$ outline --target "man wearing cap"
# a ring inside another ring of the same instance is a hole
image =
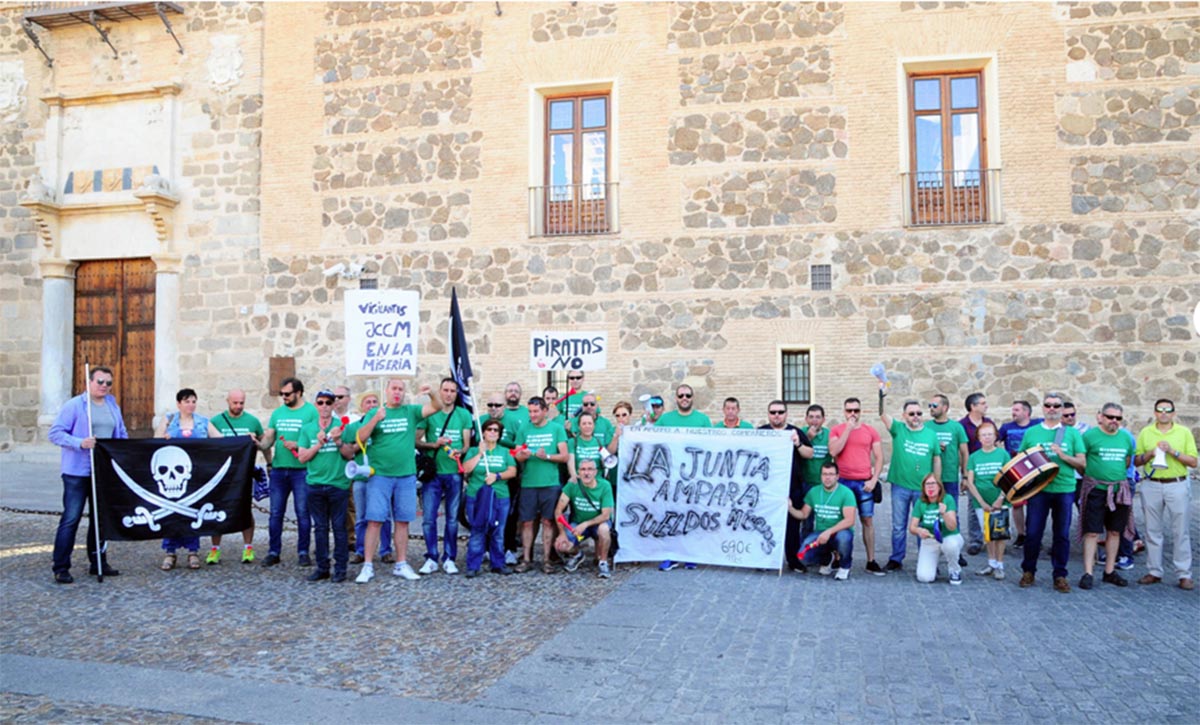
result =
[[[664,399],[658,395],[651,395],[647,401],[647,410],[643,414],[640,425],[655,426],[664,414]]]
[[[1192,590],[1194,586],[1191,571],[1191,549],[1188,518],[1190,499],[1188,468],[1195,468],[1199,462],[1196,443],[1191,431],[1175,422],[1176,407],[1171,399],[1161,398],[1154,403],[1155,423],[1142,429],[1136,438],[1136,464],[1142,467],[1144,477],[1138,491],[1141,497],[1146,520],[1147,565],[1150,572],[1139,580],[1139,584],[1148,585],[1160,582],[1164,576],[1163,561],[1163,532],[1169,526],[1172,535],[1173,551],[1173,567],[1181,589]]]
[[[335,400],[333,408],[333,417],[339,421],[349,422],[350,414],[350,406],[352,402],[352,393],[346,385],[337,385],[332,390],[335,396]],[[351,551],[356,550],[356,525],[357,517],[354,496],[348,496],[346,519],[348,546]]]

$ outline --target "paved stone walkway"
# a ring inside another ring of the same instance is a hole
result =
[[[1016,574],[1001,583],[968,575],[962,587],[914,582],[911,553],[905,574],[877,578],[864,574],[859,551],[851,580],[710,568],[666,572],[622,566],[607,583],[586,572],[467,579],[439,574],[408,584],[383,573],[371,585],[307,583],[292,557],[271,570],[228,563],[198,571],[159,572],[157,542],[114,543],[113,560],[123,573],[100,584],[83,575],[71,586],[53,585],[48,567],[55,517],[0,512],[0,583],[6,614],[0,621],[0,721],[209,722],[361,721],[546,722],[566,719],[648,722],[1196,722],[1200,717],[1200,594],[1165,585],[1054,593],[1046,570],[1033,590],[1019,590]],[[0,465],[0,502],[12,481]],[[1199,501],[1193,503],[1193,531],[1200,535]],[[1077,553],[1071,563],[1073,585],[1081,570]],[[413,545],[411,561],[418,565],[422,548]],[[1145,574],[1142,556],[1130,577]]]

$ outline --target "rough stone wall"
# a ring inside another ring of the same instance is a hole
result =
[[[1169,155],[1138,156],[1124,155],[1119,157],[1091,156],[1074,157],[1072,174],[1073,208],[1076,214],[1086,214],[1098,208],[1111,212],[1185,211],[1200,208],[1200,151],[1183,151]]]
[[[427,72],[471,70],[481,58],[482,32],[464,23],[433,22],[398,33],[391,29],[369,28],[317,39],[315,61],[318,76],[324,83]]]
[[[847,152],[846,118],[844,109],[820,108],[755,109],[748,112],[719,112],[708,114],[692,114],[674,120],[668,132],[668,148],[670,163],[677,165],[693,165],[699,163],[718,163],[726,161],[759,162],[814,160],[845,157]]]
[[[467,238],[470,233],[470,195],[466,191],[445,195],[438,192],[416,192],[411,194],[400,194],[387,198],[361,197],[325,197],[322,216],[323,242],[331,246],[344,246],[423,243]]]
[[[679,58],[680,106],[716,103],[739,103],[829,93],[834,61],[828,46],[815,45],[806,47],[776,47],[759,50],[742,50],[719,54]]]
[[[369,187],[380,187],[427,182],[437,179],[475,179],[479,174],[481,132],[461,132],[453,134],[431,134],[422,138],[398,139],[392,144],[363,141],[316,147],[313,168],[314,187],[320,191]]]
[[[325,21],[336,26],[383,22],[416,18],[423,18],[461,13],[466,7],[465,2],[330,2],[326,4]]]
[[[1058,96],[1059,139],[1070,146],[1125,146],[1133,144],[1152,144],[1164,141],[1183,142],[1191,140],[1200,124],[1200,114],[1197,109],[1200,99],[1200,84],[1185,87],[1136,89],[1126,88],[1062,95]]]
[[[703,3],[675,3],[667,39],[668,48],[688,49],[732,43],[775,41],[810,38],[834,33],[843,22],[843,4],[835,2],[801,3],[797,2]]]
[[[1066,56],[1075,65],[1075,72],[1101,80],[1126,80],[1179,77],[1200,75],[1200,17],[1142,24],[1121,24],[1085,27],[1073,30],[1067,37]]]
[[[1055,12],[1061,19],[1080,20],[1094,20],[1167,14],[1200,10],[1200,3],[1194,2],[1134,2],[1130,1],[1112,2],[1059,2],[1055,3]]]
[[[836,175],[806,169],[802,170],[772,168],[742,172],[730,172],[702,180],[698,183],[689,182],[684,191],[683,222],[687,228],[732,228],[800,225],[836,221]]]
[[[416,127],[434,127],[447,123],[468,123],[471,117],[470,100],[472,87],[470,78],[454,78],[435,82],[403,83],[333,90],[325,93],[325,134],[331,136],[356,134],[365,132],[384,133],[396,129]]]
[[[543,11],[535,12],[531,18],[530,38],[535,42],[546,42],[614,34],[617,30],[617,4],[597,4],[587,3],[552,7]]]

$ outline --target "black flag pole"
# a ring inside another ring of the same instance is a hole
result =
[[[458,396],[455,404],[466,409],[473,421],[475,430],[479,439],[479,448],[483,451],[483,439],[481,423],[475,413],[473,397],[473,373],[469,359],[468,348],[455,287],[452,287],[452,293],[450,313],[449,346],[448,344],[451,374],[458,386]],[[486,454],[481,457],[486,473],[491,473]]]
[[[91,482],[91,511],[92,525],[95,535],[95,563],[98,583],[103,583],[103,568],[101,544],[100,523],[98,512],[98,503],[95,468],[95,441],[89,450],[89,463]],[[88,439],[94,438],[90,389],[90,363],[85,360],[85,391],[84,391],[88,422]]]

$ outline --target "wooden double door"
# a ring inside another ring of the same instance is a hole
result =
[[[120,406],[131,437],[149,437],[152,433],[154,411],[155,265],[150,259],[120,259],[81,262],[76,271],[74,314],[74,362],[73,391],[78,394],[86,389],[85,365],[110,367],[114,374],[114,394]]]

